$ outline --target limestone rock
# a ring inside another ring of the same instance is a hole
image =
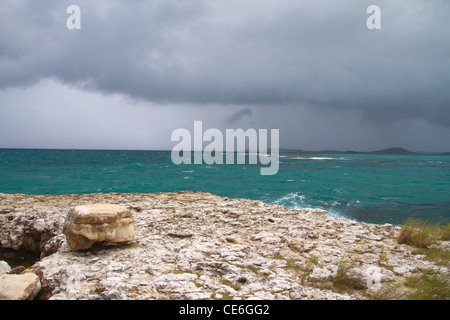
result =
[[[285,239],[288,243],[289,248],[300,253],[307,252],[308,252],[314,249],[315,248],[315,244],[310,242],[306,242],[297,240],[298,239],[294,239],[286,238],[285,236]]]
[[[309,281],[314,282],[323,282],[328,281],[332,279],[332,274],[329,270],[317,267],[315,268],[314,268],[312,272],[309,276]]]
[[[66,237],[63,233],[59,235],[52,238],[44,245],[40,254],[41,259],[56,252],[67,245]]]
[[[64,225],[63,232],[66,236],[68,244],[72,249],[79,250],[84,250],[88,249],[96,242],[101,242],[118,243],[131,241],[134,237],[135,233],[134,228],[134,220],[131,211],[119,205],[103,204],[89,204],[75,207],[71,209],[67,217]]]
[[[20,212],[16,213],[11,212],[0,216],[0,242],[2,248],[8,248],[16,250],[24,250],[30,252],[40,252],[48,240],[60,233],[60,224],[57,218],[53,217],[48,217],[43,213],[34,213],[36,212],[24,213]]]
[[[390,280],[388,276],[385,274],[385,270],[379,267],[375,266],[370,266],[364,269],[360,268],[352,268],[347,271],[347,276],[355,281],[360,286],[363,288],[368,288],[370,289],[379,288],[381,282],[384,281]]]
[[[0,261],[0,275],[3,274],[9,273],[11,270],[11,268],[8,263],[4,261]]]
[[[41,287],[39,276],[33,273],[27,273],[19,275],[7,274],[0,275],[0,300],[30,300],[34,298],[40,291]]]
[[[354,283],[363,288],[364,288],[368,285],[367,284],[368,275],[366,271],[360,268],[350,268],[346,273],[347,277],[348,277],[354,281],[356,282]]]
[[[21,274],[26,268],[23,266],[18,266],[13,268],[12,268],[9,273],[10,274]]]
[[[43,277],[43,271],[38,268],[34,267],[29,267],[31,268],[28,268],[22,271],[21,274],[32,273],[36,274],[39,278],[41,281]]]

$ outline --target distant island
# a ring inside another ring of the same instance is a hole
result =
[[[386,155],[418,155],[422,154],[439,155],[450,155],[450,152],[439,153],[437,152],[415,152],[399,147],[394,147],[390,148],[368,152],[360,151],[352,151],[354,150],[347,151],[331,150],[309,151],[298,149],[294,149],[280,148],[280,152],[285,153],[295,153],[318,154],[363,154]]]

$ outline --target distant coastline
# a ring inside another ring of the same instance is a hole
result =
[[[326,150],[312,151],[297,149],[289,149],[281,148],[279,152],[288,153],[295,153],[318,154],[359,154],[390,155],[450,155],[450,152],[418,152],[410,151],[406,149],[399,147],[388,148],[379,150],[364,152],[365,151],[346,150],[348,151],[330,150]]]
[[[362,154],[387,155],[444,155],[442,156],[450,155],[450,151],[446,152],[429,152],[411,151],[404,148],[398,147],[389,148],[372,151],[345,150],[309,150],[286,148],[280,148],[279,151],[281,153],[292,153],[315,154]],[[86,148],[28,148],[0,147],[0,150],[50,150],[55,151],[59,150],[64,151],[72,150],[83,151],[141,151],[146,152],[150,151],[157,152],[169,152],[172,150],[158,149],[110,149],[92,148],[94,149]],[[270,148],[267,150],[270,151]]]

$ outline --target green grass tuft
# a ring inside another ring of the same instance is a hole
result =
[[[332,281],[334,289],[340,292],[351,292],[354,290],[361,290],[366,287],[359,281],[348,276],[347,272],[352,268],[352,264],[348,263],[340,263],[338,267],[337,273],[335,277]]]
[[[410,218],[404,224],[396,241],[400,244],[407,244],[419,248],[428,248],[430,245],[435,244],[439,241],[445,240],[449,239],[450,228],[448,223],[445,227],[441,227],[441,223],[431,224],[414,218]]]
[[[408,296],[408,299],[413,300],[450,300],[450,288],[449,283],[447,278],[440,274],[435,272],[427,271],[429,272],[422,272],[422,274],[418,276],[416,275],[412,276],[407,279],[405,284],[409,287],[414,288],[414,292]]]

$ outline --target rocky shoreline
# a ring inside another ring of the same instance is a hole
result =
[[[184,191],[183,192],[145,194],[137,193],[123,194],[119,193],[74,195],[42,195],[0,194],[0,243],[2,252],[33,253],[40,258],[28,269],[12,266],[10,273],[34,273],[39,276],[41,289],[35,299],[257,299],[370,299],[387,285],[400,284],[407,276],[426,270],[437,272],[448,278],[448,268],[426,260],[409,246],[396,241],[400,228],[392,225],[374,225],[330,217],[322,210],[313,209],[293,210],[252,200],[223,198],[209,193]],[[85,251],[70,250],[62,230],[70,208],[89,203],[117,204],[132,211],[136,231],[133,241],[117,245],[96,245]]]

